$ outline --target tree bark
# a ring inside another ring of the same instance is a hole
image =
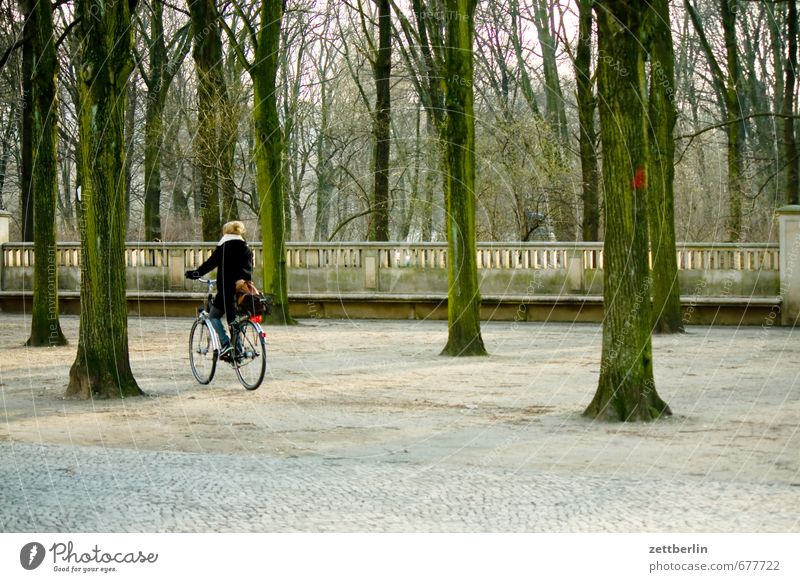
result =
[[[239,212],[235,192],[235,155],[238,136],[240,116],[240,109],[237,101],[236,88],[241,82],[242,69],[235,55],[229,54],[227,58],[228,63],[226,83],[221,89],[223,104],[221,115],[220,140],[221,163],[220,170],[220,190],[222,210],[222,221],[226,222],[239,219]]]
[[[652,0],[646,16],[647,27],[646,36],[650,59],[650,85],[648,105],[648,115],[649,145],[645,176],[648,204],[649,233],[652,257],[653,329],[656,333],[678,333],[683,331],[675,235],[674,198],[674,139],[673,132],[676,121],[674,64],[674,54],[670,23],[668,0]]]
[[[274,309],[269,323],[293,325],[294,321],[289,312],[285,238],[286,229],[282,170],[283,137],[277,107],[277,75],[280,32],[283,13],[282,2],[270,1],[261,4],[261,25],[258,32],[258,42],[255,53],[255,62],[251,69],[254,88],[254,100],[255,152],[263,258],[263,288],[274,296]]]
[[[58,269],[56,247],[56,210],[58,194],[58,161],[57,157],[58,137],[58,105],[56,80],[58,72],[58,63],[53,38],[53,24],[52,11],[49,3],[24,0],[23,7],[26,19],[26,28],[31,35],[30,41],[34,64],[30,84],[31,92],[28,99],[31,110],[31,142],[33,146],[31,164],[31,183],[33,195],[34,234],[35,252],[31,334],[25,345],[34,346],[66,345],[67,341],[60,328],[58,302]]]
[[[579,149],[581,165],[583,210],[582,229],[582,237],[584,241],[599,241],[600,208],[599,203],[599,177],[594,116],[596,104],[592,89],[591,55],[592,39],[592,8],[593,0],[580,0],[578,5],[579,13],[579,36],[574,65],[577,89],[577,101],[580,130],[579,137]]]
[[[71,369],[67,395],[83,398],[111,398],[132,396],[141,394],[130,367],[128,351],[125,250],[125,152],[124,131],[126,86],[133,67],[131,14],[136,4],[129,0],[77,0],[76,11],[81,20],[82,64],[79,77],[81,103],[79,118],[82,201],[81,208],[81,309],[78,353]]]
[[[449,16],[446,23],[447,37],[445,57],[446,119],[443,130],[443,141],[445,152],[445,175],[446,221],[448,245],[448,341],[441,354],[453,356],[486,355],[480,329],[480,295],[478,286],[475,235],[475,167],[473,95],[473,49],[475,0],[447,0],[446,5]]]
[[[32,82],[34,70],[33,38],[36,33],[33,29],[34,23],[28,18],[23,28],[22,63],[21,135],[20,194],[20,204],[19,208],[20,216],[21,240],[25,242],[34,242],[34,209],[32,177],[33,153],[33,119]]]
[[[145,188],[144,213],[145,241],[162,240],[160,207],[161,201],[161,161],[163,134],[163,111],[166,91],[162,91],[167,53],[164,39],[163,18],[163,5],[159,2],[154,2],[151,7],[151,21],[150,32],[151,44],[149,48],[149,78],[145,118]]]
[[[783,148],[784,182],[786,190],[786,200],[788,204],[800,204],[800,186],[798,182],[798,152],[794,121],[794,98],[796,86],[796,74],[798,63],[798,13],[796,0],[789,0],[787,16],[787,57],[786,61],[783,106]]]
[[[647,255],[648,244],[646,191],[643,184],[647,142],[644,103],[645,81],[641,33],[645,8],[624,0],[605,0],[596,2],[599,54],[604,56],[598,62],[598,95],[603,156],[603,182],[606,206],[604,289],[603,341],[600,376],[596,394],[584,413],[588,417],[617,421],[650,420],[670,413],[670,409],[657,394],[653,377],[651,330],[650,284]]]
[[[198,77],[198,112],[197,129],[195,138],[196,162],[199,166],[200,188],[200,208],[203,240],[209,241],[219,240],[221,229],[218,163],[220,158],[219,143],[220,108],[222,104],[220,89],[225,82],[221,71],[222,55],[222,46],[218,11],[214,0],[191,0],[189,3],[194,43],[193,55]]]
[[[330,229],[330,218],[333,196],[332,174],[333,170],[328,150],[329,130],[329,111],[330,107],[327,84],[328,80],[324,77],[320,83],[320,122],[316,145],[317,169],[317,191],[315,221],[315,240],[322,241],[328,240]]]
[[[124,168],[125,176],[125,190],[124,194],[125,204],[125,220],[126,224],[130,224],[131,200],[132,189],[134,140],[136,125],[136,110],[138,106],[138,87],[134,78],[133,82],[128,83],[127,87],[126,96],[127,102],[125,110],[125,123],[124,128],[125,150],[125,164]]]
[[[391,73],[391,12],[389,0],[375,0],[378,5],[379,44],[373,66],[376,89],[376,100],[373,124],[373,137],[374,141],[373,162],[374,183],[373,188],[373,216],[370,224],[369,241],[389,241],[389,171],[391,140],[391,95],[390,91]]]
[[[728,226],[728,237],[731,242],[739,241],[742,235],[742,207],[744,196],[744,157],[745,137],[744,112],[742,108],[743,101],[741,71],[739,62],[737,32],[736,33],[737,0],[719,0],[727,60],[727,80],[725,93],[728,127],[728,183],[730,206]]]
[[[11,156],[12,150],[11,137],[16,124],[16,111],[15,104],[11,103],[9,116],[0,141],[0,210],[6,210],[5,202],[2,194],[6,178],[8,166],[8,162]]]
[[[229,90],[224,97],[225,106],[222,113],[221,136],[221,144],[220,191],[222,210],[222,221],[226,222],[239,219],[238,205],[235,193],[235,179],[234,175],[235,161],[235,155],[239,124],[239,107],[234,103]]]

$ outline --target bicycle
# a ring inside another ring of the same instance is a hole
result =
[[[262,382],[266,371],[266,335],[260,325],[261,315],[238,315],[230,325],[232,351],[230,361],[240,383],[248,390],[256,390]],[[190,365],[195,378],[201,385],[209,384],[213,378],[222,349],[218,336],[211,323],[209,314],[212,300],[212,290],[217,281],[213,279],[197,279],[207,284],[208,292],[205,305],[198,307],[198,316],[191,328],[189,344]]]

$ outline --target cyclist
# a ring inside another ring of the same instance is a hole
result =
[[[231,361],[231,349],[230,340],[221,319],[225,314],[229,327],[235,318],[235,285],[237,280],[243,279],[248,280],[252,279],[253,255],[243,237],[247,233],[244,224],[238,220],[226,223],[223,227],[223,235],[210,258],[194,270],[188,270],[184,273],[187,279],[197,279],[216,268],[217,272],[217,287],[218,291],[212,302],[212,307],[209,314],[211,322],[220,339],[222,350],[220,358],[225,361]]]

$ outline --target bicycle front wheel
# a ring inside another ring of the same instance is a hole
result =
[[[201,384],[208,384],[213,378],[215,371],[218,357],[218,353],[214,346],[213,333],[208,322],[202,319],[197,319],[193,324],[190,335],[190,347],[189,352],[191,369],[196,380]]]
[[[266,371],[266,343],[261,331],[252,321],[242,322],[238,335],[238,342],[233,364],[240,383],[248,390],[256,390],[262,382]]]

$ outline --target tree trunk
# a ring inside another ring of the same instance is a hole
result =
[[[546,90],[546,112],[548,123],[554,135],[556,135],[562,144],[566,144],[568,137],[568,133],[566,120],[565,103],[561,89],[556,59],[556,40],[551,25],[550,19],[554,11],[553,7],[547,5],[547,0],[537,0],[533,3],[534,19],[542,52],[542,60]]]
[[[226,84],[221,88],[223,103],[221,115],[220,148],[221,156],[220,179],[220,189],[222,208],[222,221],[226,222],[240,219],[236,197],[235,180],[235,155],[238,136],[240,116],[240,109],[237,100],[237,87],[241,82],[242,70],[234,54],[229,54],[227,66]]]
[[[25,0],[23,5],[26,18],[26,30],[30,28],[32,53],[35,64],[30,85],[31,92],[28,98],[31,109],[32,133],[31,142],[34,146],[32,151],[31,182],[33,194],[34,233],[35,251],[31,333],[26,345],[33,346],[65,345],[67,341],[60,328],[58,302],[58,281],[56,243],[56,209],[58,194],[58,161],[57,157],[58,125],[57,116],[58,106],[56,80],[58,72],[58,63],[53,39],[53,24],[52,11],[49,3]]]
[[[329,238],[331,206],[333,200],[332,169],[328,149],[329,123],[328,119],[330,106],[328,100],[327,79],[322,79],[320,86],[320,123],[316,146],[317,168],[317,191],[315,221],[315,241],[325,241]]]
[[[413,173],[410,182],[411,193],[408,205],[408,210],[399,228],[398,235],[398,240],[407,240],[409,236],[415,218],[421,205],[420,196],[420,168],[422,155],[421,124],[422,114],[421,105],[418,101],[416,109],[415,122],[415,134],[413,156]]]
[[[203,240],[208,241],[218,240],[221,232],[220,205],[218,178],[220,108],[222,104],[220,90],[224,83],[224,78],[221,73],[222,55],[222,47],[218,12],[214,0],[191,0],[189,4],[194,42],[193,55],[198,77],[198,111],[197,130],[195,140],[196,162],[200,167],[199,171],[201,196],[199,206],[201,216]]]
[[[72,189],[71,162],[68,151],[68,145],[61,142],[61,149],[61,196],[63,196],[61,204],[61,214],[63,223],[72,228],[74,216],[72,193]]]
[[[163,114],[165,91],[162,90],[167,53],[164,39],[163,18],[163,5],[159,2],[153,2],[151,9],[151,25],[150,30],[151,44],[149,48],[149,80],[145,118],[145,188],[144,213],[145,241],[162,240],[160,207],[161,203],[161,162],[163,135]]]
[[[390,93],[391,71],[391,9],[389,0],[377,0],[379,12],[378,18],[379,36],[379,44],[374,65],[374,73],[376,88],[376,103],[374,112],[373,129],[374,148],[373,155],[374,186],[373,191],[373,207],[374,213],[370,224],[369,241],[389,241],[389,171],[391,139],[391,104]]]
[[[274,310],[269,322],[279,324],[293,324],[294,320],[289,313],[288,296],[288,279],[285,244],[285,214],[282,171],[283,167],[282,161],[283,139],[277,107],[277,88],[276,84],[280,31],[283,12],[282,3],[273,1],[261,3],[261,25],[259,30],[254,65],[251,70],[254,89],[254,101],[255,151],[259,213],[263,254],[263,289],[274,296]]]
[[[670,21],[668,0],[652,0],[646,18],[648,29],[646,33],[650,58],[650,85],[648,107],[649,122],[648,127],[650,140],[645,174],[652,259],[653,330],[658,333],[677,333],[683,331],[675,235],[674,200],[674,141],[673,132],[676,122],[673,42],[669,25]]]
[[[127,102],[125,113],[124,135],[125,143],[125,164],[124,168],[125,176],[125,189],[124,193],[125,205],[125,220],[126,224],[130,223],[133,166],[134,137],[136,126],[136,109],[138,105],[138,90],[136,81],[134,78],[127,86],[126,96]]]
[[[20,204],[19,209],[20,215],[21,241],[30,242],[34,241],[34,209],[32,177],[33,153],[33,119],[32,82],[34,71],[34,55],[33,38],[36,33],[33,29],[34,23],[28,18],[23,28],[22,63],[22,78],[21,153],[20,176]]]
[[[537,120],[542,118],[538,105],[530,77],[527,70],[523,52],[523,43],[521,31],[518,23],[520,19],[519,0],[509,0],[509,9],[511,20],[510,40],[514,48],[520,80],[520,89],[532,113]]]
[[[725,90],[725,98],[728,126],[728,173],[729,205],[728,237],[731,242],[739,241],[742,234],[742,206],[744,195],[744,142],[745,134],[744,113],[741,105],[743,101],[741,71],[739,63],[736,24],[737,10],[735,6],[737,0],[719,0],[727,60],[727,82]]]
[[[448,0],[446,4],[448,10],[445,67],[447,117],[443,130],[443,140],[445,152],[444,174],[447,217],[446,222],[448,245],[448,341],[441,354],[453,356],[486,355],[480,329],[480,295],[478,285],[475,234],[475,167],[473,93],[473,49],[475,0]]]
[[[221,156],[220,181],[220,189],[222,208],[222,221],[226,222],[239,219],[239,212],[235,194],[235,185],[234,176],[236,141],[238,136],[239,118],[239,107],[234,103],[229,91],[226,89],[224,97],[224,106],[221,117],[221,142],[220,146]]]
[[[10,159],[12,150],[11,143],[11,136],[15,126],[16,112],[15,105],[12,101],[10,108],[9,117],[6,126],[0,139],[0,163],[0,210],[5,210],[6,208],[2,193],[4,188],[9,159]]]
[[[603,341],[599,384],[593,400],[584,413],[588,417],[617,421],[650,420],[670,413],[669,407],[659,397],[655,388],[652,363],[650,286],[647,255],[648,244],[646,191],[643,186],[646,157],[647,137],[643,104],[645,83],[641,31],[646,8],[621,0],[604,0],[596,3],[599,54],[604,56],[598,63],[598,91],[603,159],[603,180],[606,210]]]
[[[787,36],[788,54],[786,62],[783,107],[783,152],[782,161],[785,166],[784,173],[785,177],[784,182],[787,194],[787,203],[795,205],[800,204],[800,186],[798,182],[798,154],[797,141],[794,126],[794,99],[796,84],[796,74],[798,63],[798,16],[796,0],[789,0],[787,18]]]
[[[596,147],[596,135],[594,117],[596,104],[592,89],[591,57],[592,37],[592,0],[579,0],[579,36],[575,59],[575,73],[577,89],[577,100],[580,129],[579,140],[579,147],[581,166],[583,208],[582,237],[584,241],[599,241],[599,223],[600,219],[599,196],[599,177]]]
[[[151,89],[148,93],[148,99],[146,109],[145,136],[145,188],[144,213],[145,241],[162,241],[161,216],[160,212],[161,200],[161,160],[163,141],[163,104],[158,96]]]
[[[744,124],[739,93],[741,86],[741,77],[737,51],[736,18],[736,10],[731,10],[731,3],[735,4],[736,0],[719,0],[720,16],[722,22],[727,61],[724,73],[705,34],[698,12],[690,0],[684,0],[684,5],[691,19],[710,67],[713,86],[718,99],[720,110],[726,120],[729,209],[727,224],[728,239],[733,242],[738,241],[741,235],[742,205],[744,190]]]
[[[79,83],[81,102],[79,121],[82,172],[81,237],[81,320],[78,351],[70,372],[70,380],[66,395],[84,398],[107,398],[140,395],[140,390],[131,372],[128,351],[125,251],[125,148],[124,144],[125,96],[128,79],[133,67],[131,14],[136,4],[129,0],[77,0],[76,11],[81,19],[82,65]]]
[[[435,235],[440,223],[435,223],[434,219],[437,215],[437,206],[439,202],[437,193],[441,191],[443,184],[439,183],[445,179],[439,175],[439,169],[444,163],[439,140],[441,123],[437,123],[434,115],[429,109],[426,113],[426,128],[427,138],[425,150],[426,158],[425,174],[423,182],[424,192],[422,227],[422,240],[426,242],[433,242]]]

